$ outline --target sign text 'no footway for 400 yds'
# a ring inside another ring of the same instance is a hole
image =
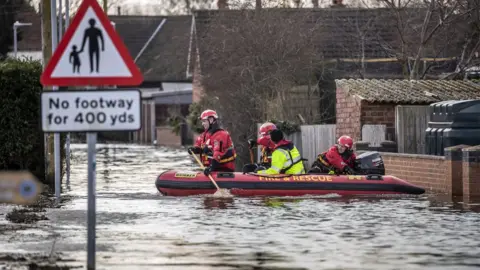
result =
[[[85,91],[46,92],[42,93],[42,129],[46,132],[98,131],[129,130],[138,130],[141,126],[141,107],[140,109],[141,98],[139,90],[105,91],[97,91],[87,90]]]

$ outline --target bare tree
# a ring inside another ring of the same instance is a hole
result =
[[[466,77],[468,74],[467,70],[471,67],[478,66],[480,63],[478,56],[479,56],[480,36],[480,0],[459,0],[457,14],[463,15],[457,25],[457,30],[461,33],[463,33],[463,41],[462,50],[454,73],[449,75],[451,77]]]
[[[100,6],[104,7],[106,1],[107,11],[107,12],[111,10],[113,9],[111,8],[121,5],[123,2],[123,0],[98,0],[97,1],[100,5]],[[72,17],[75,15],[79,7],[83,1],[84,0],[70,0],[70,13]]]
[[[314,68],[318,63],[318,46],[321,34],[313,16],[309,12],[303,11],[299,13],[296,9],[286,10],[272,10],[262,9],[258,10],[224,11],[211,16],[210,22],[205,26],[198,25],[200,60],[202,75],[202,82],[205,89],[204,102],[209,102],[208,106],[215,108],[220,112],[224,124],[231,133],[241,157],[246,158],[248,152],[243,148],[247,139],[256,135],[256,124],[271,118],[275,118],[285,120],[294,117],[287,108],[293,102],[291,89],[296,85],[309,83],[315,86]]]
[[[472,11],[463,7],[464,2],[460,1],[440,0],[426,0],[422,1],[406,0],[377,0],[385,6],[389,8],[393,18],[395,19],[395,28],[397,32],[397,37],[396,44],[385,44],[386,50],[389,50],[405,63],[407,64],[409,79],[421,79],[425,77],[430,69],[435,65],[439,65],[439,61],[431,61],[429,65],[424,64],[427,63],[422,58],[436,58],[460,56],[460,49],[464,41],[461,36],[465,34],[461,26]],[[420,68],[423,64],[423,70]]]

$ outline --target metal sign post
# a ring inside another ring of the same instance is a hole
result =
[[[61,182],[60,163],[61,159],[60,154],[60,133],[54,133],[54,164],[55,192],[56,202],[59,203],[60,199]],[[56,0],[51,0],[51,31],[52,35],[51,39],[52,43],[52,53],[54,53],[56,49],[58,43],[57,21],[57,9]],[[58,86],[53,86],[53,91],[58,90]]]
[[[89,267],[89,269],[94,269],[95,263],[96,237],[96,174],[96,149],[97,133],[93,132],[87,132],[88,155],[88,199],[88,211],[87,222],[88,226],[87,231],[87,264]]]
[[[43,85],[58,86],[102,86],[106,85],[135,86],[140,85],[143,81],[143,77],[128,51],[106,15],[99,5],[96,0],[83,0],[76,14],[42,74],[40,80]],[[141,110],[141,95],[139,90],[115,90],[111,89],[89,90],[51,91],[42,93],[42,128],[44,132],[54,133],[87,132],[88,156],[88,175],[87,256],[87,269],[95,269],[96,221],[96,150],[97,132],[104,131],[136,131],[140,129],[142,121]]]
[[[87,235],[87,261],[88,269],[95,269],[96,223],[96,148],[97,132],[102,131],[136,131],[140,129],[142,121],[141,108],[141,94],[139,90],[119,90],[109,89],[87,90],[72,90],[43,92],[41,96],[41,107],[42,129],[45,132],[54,132],[58,133],[75,132],[87,132],[88,156],[88,196]]]
[[[70,173],[71,173],[70,169],[71,153],[70,149],[71,139],[70,133],[66,133],[66,144],[65,149],[66,153],[66,183],[67,189],[70,189]],[[65,26],[64,30],[68,28],[69,27],[70,19],[70,5],[69,0],[65,0]],[[65,32],[62,32],[62,38],[64,33]]]

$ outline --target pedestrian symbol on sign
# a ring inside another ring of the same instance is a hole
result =
[[[76,15],[59,44],[52,57],[41,76],[42,85],[68,86],[91,85],[89,86],[110,85],[129,85],[127,86],[139,85],[143,80],[141,73],[131,57],[127,49],[113,27],[110,21],[101,9],[96,0],[83,0],[81,5],[78,10]]]
[[[72,51],[70,54],[70,62],[73,66],[73,73],[80,73],[81,63],[80,54],[84,51],[86,42],[88,38],[88,54],[90,66],[90,73],[94,73],[94,69],[98,74],[100,63],[100,50],[99,41],[101,41],[101,49],[102,53],[105,49],[105,46],[103,36],[101,29],[95,27],[96,20],[92,18],[89,21],[90,28],[89,26],[85,31],[83,37],[80,51],[77,51],[77,45],[72,45]]]
[[[90,27],[85,30],[83,38],[82,45],[80,52],[83,52],[87,38],[89,41],[89,51],[90,71],[91,74],[94,70],[94,54],[95,56],[95,70],[98,74],[99,70],[100,58],[100,53],[99,38],[101,42],[101,51],[104,52],[104,41],[102,32],[99,28],[95,27],[96,20],[92,18],[89,22]]]

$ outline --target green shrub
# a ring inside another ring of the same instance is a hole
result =
[[[0,170],[30,170],[36,177],[45,182],[44,139],[43,133],[41,129],[40,106],[40,99],[42,88],[39,79],[42,72],[42,66],[39,61],[23,60],[9,60],[0,63],[0,90],[1,94],[0,117]]]
[[[187,117],[187,123],[191,130],[197,133],[201,133],[205,130],[204,129],[199,118],[202,111],[202,106],[198,103],[192,103],[189,107],[189,114]]]

